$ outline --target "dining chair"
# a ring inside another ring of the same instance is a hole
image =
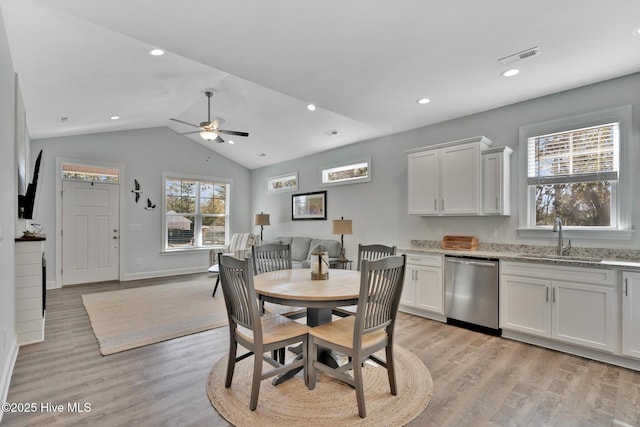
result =
[[[252,411],[256,409],[261,381],[267,378],[287,372],[292,369],[304,366],[307,356],[306,352],[308,327],[304,325],[277,314],[272,313],[261,315],[253,282],[253,269],[251,259],[238,259],[228,255],[219,254],[219,261],[221,284],[228,314],[230,343],[225,383],[225,388],[230,388],[232,384],[234,369],[237,362],[254,355],[254,363],[249,407]],[[287,364],[280,363],[268,355],[271,352],[299,342],[303,343],[303,351],[302,356]],[[238,344],[247,349],[247,353],[237,357],[237,350]],[[266,362],[275,368],[263,372],[263,362]]]
[[[355,388],[359,417],[366,418],[366,411],[362,377],[364,362],[368,359],[387,369],[391,394],[396,396],[397,392],[393,352],[394,332],[400,297],[402,289],[406,262],[406,255],[381,258],[373,261],[363,260],[361,267],[361,281],[356,315],[342,318],[310,329],[308,341],[308,387],[311,391],[315,388],[317,369],[344,382]],[[323,364],[317,360],[319,346],[349,356],[349,361],[335,369]],[[372,354],[385,348],[385,361]],[[352,376],[347,372],[352,370]]]
[[[279,270],[292,269],[292,261],[291,248],[290,244],[278,244],[274,243],[252,247],[252,253],[253,265],[255,274],[259,274]],[[261,301],[261,308],[263,312],[280,314],[291,319],[297,319],[306,316],[306,308],[281,305]],[[285,352],[283,347],[278,353],[274,351],[273,357],[283,363],[285,358]],[[300,349],[296,348],[296,352]]]
[[[361,267],[361,263],[363,259],[372,260],[376,260],[384,257],[396,255],[397,246],[388,246],[380,244],[373,244],[367,245],[359,244],[358,249],[357,270],[360,271]],[[343,317],[355,314],[357,306],[346,306],[333,309],[335,315]]]
[[[397,246],[388,246],[380,244],[374,244],[366,245],[358,244],[358,253],[357,268],[360,272],[360,267],[362,259],[372,260],[376,260],[384,257],[396,255]]]
[[[291,248],[289,244],[279,244],[273,243],[252,247],[252,253],[253,265],[255,274],[259,274],[277,270],[292,269],[292,263]]]

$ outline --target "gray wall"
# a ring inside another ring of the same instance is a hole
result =
[[[344,237],[348,257],[353,258],[357,252],[357,243],[386,243],[408,248],[411,239],[441,240],[435,231],[441,226],[446,234],[477,235],[480,242],[524,244],[554,245],[556,236],[550,233],[542,238],[520,238],[517,233],[518,221],[518,155],[518,127],[629,104],[633,106],[632,165],[640,164],[638,145],[640,140],[640,73],[532,100],[390,136],[360,143],[253,171],[252,176],[253,211],[270,213],[272,225],[265,228],[265,240],[281,235],[301,235],[331,237],[331,221],[290,221],[291,193],[272,195],[266,193],[266,178],[299,170],[299,192],[328,190],[328,219],[336,219],[342,216],[353,221],[353,235]],[[421,217],[407,215],[407,162],[404,150],[472,137],[483,134],[494,142],[493,147],[511,146],[515,151],[511,158],[512,184],[510,217]],[[334,163],[368,157],[372,159],[372,182],[320,188],[319,169]],[[574,246],[591,246],[607,248],[640,248],[640,236],[635,235],[632,240],[618,241],[574,239]],[[640,210],[637,202],[640,198],[640,186],[635,185],[633,192],[633,225],[640,223]],[[488,237],[491,228],[497,228],[497,237]],[[632,182],[637,182],[637,171],[631,170]],[[438,108],[436,102],[428,108]]]
[[[120,276],[125,280],[200,271],[204,271],[209,264],[208,251],[162,254],[162,196],[163,192],[162,171],[193,175],[232,179],[231,232],[246,232],[251,230],[250,197],[250,174],[249,170],[189,139],[177,134],[167,127],[135,130],[35,140],[31,144],[32,158],[42,149],[43,153],[40,194],[33,222],[42,224],[48,236],[46,244],[48,287],[53,286],[54,280],[59,285],[60,274],[52,266],[59,264],[57,250],[59,244],[55,235],[56,225],[56,158],[73,159],[79,161],[118,164],[124,165],[125,177],[120,189],[124,194],[124,215],[121,219],[121,250],[125,254]],[[132,191],[135,178],[139,181],[143,193],[139,203],[135,203]],[[144,209],[147,197],[158,206],[154,211]],[[143,229],[137,231],[129,230],[129,224],[141,224]],[[142,265],[136,265],[137,258],[142,258]]]
[[[0,151],[0,180],[2,191],[0,191],[0,247],[0,401],[4,402],[9,381],[9,371],[13,365],[13,359],[17,353],[17,343],[15,329],[15,302],[14,237],[16,236],[17,200],[17,170],[16,166],[14,130],[15,120],[15,102],[14,73],[3,19],[0,14],[0,95]]]

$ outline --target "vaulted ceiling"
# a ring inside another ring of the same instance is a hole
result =
[[[0,0],[15,70],[19,78],[28,117],[28,126],[32,139],[158,126],[167,126],[179,133],[198,130],[168,119],[173,118],[197,124],[207,119],[206,89],[213,89],[211,116],[226,120],[222,128],[250,132],[250,137],[231,137],[235,144],[206,142],[196,133],[186,136],[245,166],[252,169],[376,137],[392,134],[640,71],[640,35],[633,34],[640,26],[640,1],[634,0],[585,1],[467,0],[327,0],[314,2],[295,0]],[[498,60],[536,47],[540,53],[502,66]],[[501,72],[514,67],[521,71],[515,77],[502,77]],[[148,54],[155,47],[166,51],[161,57]],[[417,104],[417,98],[430,98],[428,104]],[[310,102],[318,107],[313,113],[306,108]]]

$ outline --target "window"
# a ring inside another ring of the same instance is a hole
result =
[[[577,230],[619,230],[629,228],[628,223],[630,205],[622,200],[628,186],[625,181],[623,157],[625,128],[630,117],[630,109],[622,108],[569,119],[521,128],[521,147],[524,153],[526,178],[524,182],[525,206],[521,228],[548,230],[554,223],[555,218],[560,217],[565,227]]]
[[[294,191],[298,189],[298,171],[289,173],[273,177],[267,179],[267,192],[271,193],[287,191]]]
[[[336,165],[321,170],[321,186],[335,185],[340,184],[348,184],[360,182],[367,182],[371,180],[370,158],[367,158],[353,162]]]
[[[116,168],[75,164],[67,163],[62,163],[62,179],[65,180],[88,181],[94,182],[117,183],[119,182],[119,170]]]
[[[229,201],[231,183],[222,180],[182,177],[173,174],[164,176],[165,199],[164,204],[164,233],[165,250],[181,250],[195,248],[210,248],[214,246],[222,246],[226,244],[228,233]]]

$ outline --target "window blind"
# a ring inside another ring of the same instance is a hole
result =
[[[561,183],[601,181],[618,181],[619,161],[619,122],[528,138],[528,185],[539,185]]]

